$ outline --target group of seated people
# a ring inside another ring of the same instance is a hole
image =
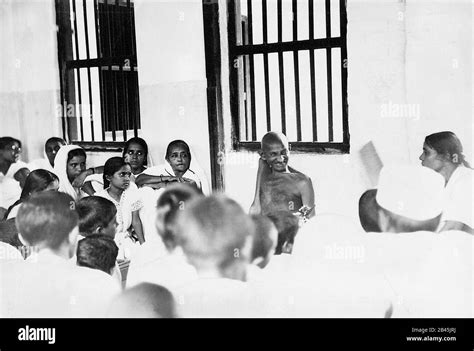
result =
[[[86,168],[86,151],[59,138],[49,138],[45,146],[45,158],[27,164],[20,161],[21,141],[8,137],[0,138],[0,217],[0,279],[2,287],[0,317],[303,317],[473,317],[472,170],[464,158],[461,142],[452,132],[439,132],[426,137],[420,158],[422,166],[385,166],[380,173],[378,188],[367,190],[359,199],[359,223],[344,215],[317,213],[315,206],[315,197],[311,178],[289,166],[289,145],[285,135],[270,131],[263,137],[253,203],[249,212],[224,194],[211,193],[205,176],[191,164],[192,154],[187,142],[176,140],[168,144],[163,165],[149,167],[148,146],[143,139],[135,137],[125,143],[122,157],[111,157],[102,167]]]

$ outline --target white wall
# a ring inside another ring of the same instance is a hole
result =
[[[460,137],[465,147],[468,159],[472,159],[472,4],[467,1],[434,2],[430,1],[348,1],[348,95],[351,148],[350,155],[291,154],[290,164],[311,177],[315,186],[317,211],[342,213],[357,219],[357,204],[361,193],[371,185],[358,156],[358,151],[368,140],[373,140],[384,163],[396,162],[417,164],[425,134],[443,130],[452,130]],[[229,146],[225,174],[227,192],[248,209],[254,193],[257,155],[245,152],[233,153]],[[223,84],[227,98],[224,105],[227,145],[230,145],[230,113],[228,101],[228,76],[227,63],[223,62]],[[412,114],[396,113],[400,109],[411,108]],[[222,9],[226,1],[220,1]],[[226,21],[222,13],[220,21]],[[227,51],[226,43],[222,50]],[[221,34],[225,36],[225,28]]]
[[[167,144],[174,139],[183,139],[194,149],[195,159],[205,171],[210,179],[210,166],[207,103],[203,21],[202,4],[201,0],[173,1],[151,0],[137,0],[135,4],[135,15],[140,97],[140,108],[142,124],[142,135],[148,143],[155,163],[162,163]]]
[[[23,154],[22,159],[27,160],[42,157],[45,140],[50,137],[60,135],[59,118],[55,117],[59,100],[59,77],[54,0],[28,1],[24,0],[16,1],[0,1],[0,45],[1,49],[0,62],[0,136],[13,136],[23,141]]]

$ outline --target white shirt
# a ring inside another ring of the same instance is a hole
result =
[[[23,168],[28,168],[27,164],[21,161],[16,162],[11,164],[6,174],[0,173],[0,207],[7,209],[16,201],[20,198],[21,192],[22,190],[18,181],[14,177],[19,170]]]
[[[178,316],[186,318],[247,318],[264,316],[265,302],[252,287],[247,283],[241,281],[224,278],[201,278],[194,281],[183,285],[175,289],[173,294],[176,300]]]
[[[473,192],[474,172],[473,170],[463,166],[458,166],[452,174],[445,188],[446,202],[441,221],[455,221],[463,223],[474,229],[473,212]]]
[[[428,232],[400,233],[368,233],[372,247],[367,250],[366,260],[371,260],[371,264],[382,272],[394,293],[395,297],[394,312],[393,317],[412,318],[472,318],[473,314],[472,296],[473,286],[473,267],[472,254],[474,241],[472,235],[459,231],[450,231],[439,234]]]
[[[143,206],[140,196],[135,185],[132,186],[123,191],[119,202],[114,199],[108,192],[106,188],[101,191],[94,194],[98,196],[108,199],[116,206],[117,210],[117,233],[127,232],[132,224],[132,212],[140,210]]]
[[[127,287],[131,287],[144,282],[152,283],[166,287],[171,291],[175,288],[182,285],[193,281],[198,278],[195,268],[189,264],[181,250],[178,247],[175,252],[161,256],[156,255],[155,258],[140,255],[143,251],[138,254],[134,254],[129,269],[127,277]],[[142,249],[146,242],[139,248]],[[149,247],[154,247],[150,245]]]
[[[120,287],[109,275],[100,271],[72,265],[66,260],[47,251],[42,251],[31,256],[25,262],[13,262],[0,264],[1,297],[0,302],[0,317],[15,318],[92,318],[105,316],[109,304],[113,297],[120,292]]]
[[[117,281],[120,286],[124,285],[123,284],[123,281],[121,272],[120,267],[117,261],[115,263],[115,267],[113,268],[111,276]],[[69,263],[73,265],[77,265],[77,252],[75,252],[73,256],[69,261]],[[86,237],[78,233],[76,241],[76,251],[77,249],[79,241],[85,238]]]

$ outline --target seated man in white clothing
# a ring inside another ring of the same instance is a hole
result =
[[[157,204],[156,227],[160,237],[159,241],[153,240],[148,240],[135,250],[129,269],[127,279],[127,288],[143,282],[148,282],[157,284],[172,290],[173,288],[182,284],[193,280],[197,278],[197,274],[193,266],[186,262],[186,259],[178,245],[175,233],[176,219],[178,213],[184,209],[189,201],[202,196],[195,188],[186,184],[176,184],[166,188],[159,198]],[[165,247],[165,253],[162,249],[163,243]]]
[[[97,196],[89,196],[78,201],[76,205],[76,211],[79,215],[78,226],[79,229],[78,242],[87,236],[100,234],[109,237],[113,240],[115,237],[117,226],[117,222],[116,218],[117,210],[114,204],[109,200],[105,198]],[[116,260],[112,274],[122,285],[122,276],[119,264]]]
[[[178,314],[182,317],[248,317],[261,316],[261,308],[264,308],[264,302],[251,288],[246,282],[247,268],[250,261],[250,256],[252,237],[255,229],[251,219],[235,201],[229,199],[222,195],[213,195],[197,200],[191,203],[180,213],[176,233],[181,246],[190,263],[196,268],[199,278],[176,289],[175,297],[178,303]]]
[[[17,226],[22,237],[27,245],[35,247],[35,251],[25,262],[0,263],[0,279],[2,288],[2,298],[0,302],[0,317],[31,318],[98,317],[103,317],[112,298],[121,291],[119,284],[108,275],[100,271],[71,265],[69,260],[74,255],[78,231],[77,224],[78,217],[75,208],[75,203],[70,195],[58,192],[44,192],[33,195],[21,205],[16,220]]]

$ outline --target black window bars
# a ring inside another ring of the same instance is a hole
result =
[[[58,53],[60,73],[60,84],[61,108],[60,115],[64,138],[72,142],[101,143],[126,141],[131,135],[137,136],[140,122],[138,80],[133,1],[127,0],[56,0],[56,16],[58,28]]]
[[[233,121],[233,137],[234,149],[259,149],[259,142],[264,133],[271,130],[280,131],[287,135],[294,150],[325,152],[349,152],[349,140],[347,90],[347,48],[346,43],[347,27],[346,0],[228,0],[228,28],[231,101],[231,109]]]

